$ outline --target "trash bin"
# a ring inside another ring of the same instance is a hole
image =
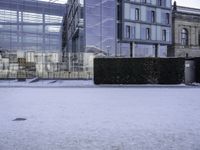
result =
[[[194,59],[186,59],[185,62],[185,84],[190,84],[195,82],[196,81],[195,78],[195,63]]]

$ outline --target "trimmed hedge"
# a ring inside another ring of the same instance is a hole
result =
[[[196,75],[196,82],[200,83],[200,57],[196,58],[195,57],[195,61]]]
[[[97,84],[178,84],[183,83],[184,79],[184,68],[185,62],[183,58],[95,58],[94,61],[94,83]]]

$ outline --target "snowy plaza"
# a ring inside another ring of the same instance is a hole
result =
[[[147,87],[87,87],[83,87],[57,88],[53,87],[43,88],[45,87],[37,88],[32,87],[27,88],[21,87],[0,87],[0,150],[200,150],[200,87],[191,87],[177,86],[171,87],[155,87],[151,88]],[[17,118],[23,118],[27,120],[16,121],[12,121]]]

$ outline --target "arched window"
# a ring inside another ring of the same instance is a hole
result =
[[[181,30],[181,44],[185,46],[189,45],[188,44],[188,30],[184,28]]]

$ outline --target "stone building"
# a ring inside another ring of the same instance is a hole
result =
[[[176,5],[176,3],[175,1],[172,13],[173,26],[172,31],[172,37],[173,43],[172,41],[172,46],[169,47],[168,52],[168,56],[171,57],[200,57],[200,9],[191,8],[179,6]]]

